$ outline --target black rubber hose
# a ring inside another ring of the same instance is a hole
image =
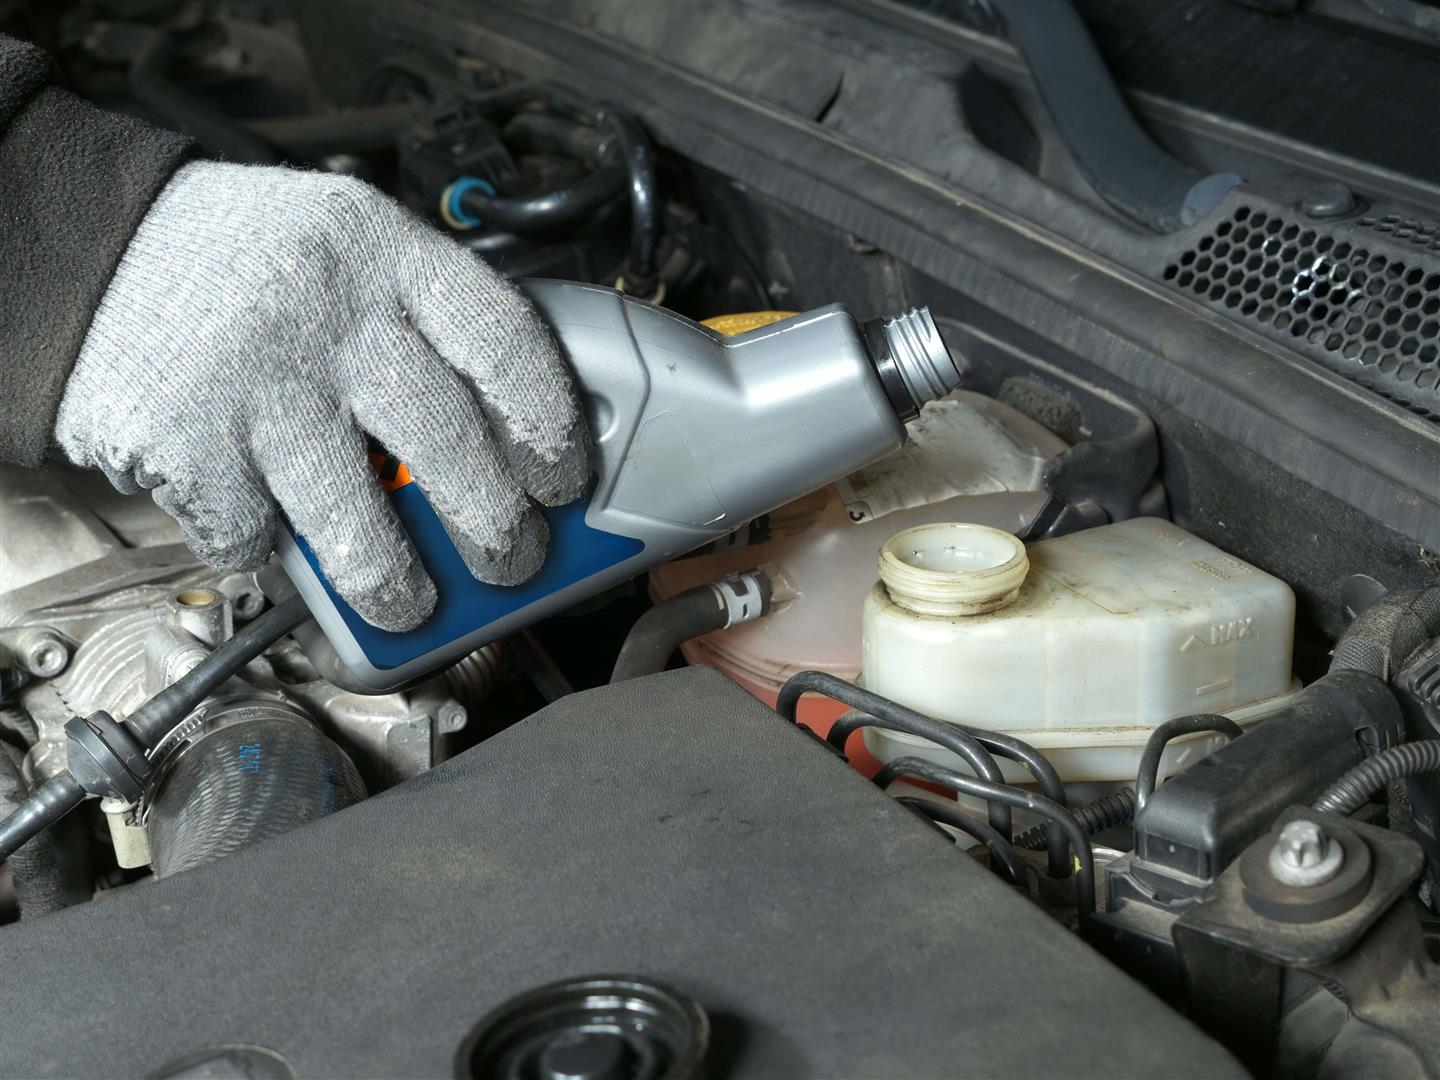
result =
[[[1234,741],[1245,733],[1234,721],[1221,715],[1200,714],[1169,720],[1156,727],[1147,741],[1138,767],[1135,787],[1136,813],[1141,812],[1155,791],[1161,759],[1168,743],[1181,735],[1208,731],[1222,733]]]
[[[1172,232],[1187,223],[1182,212],[1192,191],[1207,175],[1163,152],[1140,126],[1112,78],[1084,22],[1069,0],[1001,0],[999,8],[1007,24],[1010,38],[1022,54],[1045,105],[1081,173],[1104,200],[1125,215],[1158,232]]]
[[[863,726],[888,726],[940,742],[932,736],[897,725],[904,723],[914,723],[916,717],[928,724],[941,724],[941,730],[957,731],[973,739],[988,751],[1019,763],[1028,770],[1045,796],[1061,806],[1068,806],[1068,800],[1063,784],[1050,761],[1032,746],[1014,737],[966,725],[934,720],[823,672],[801,672],[786,683],[777,702],[777,711],[793,720],[799,697],[806,691],[821,693],[863,711],[839,718],[830,729],[828,741],[843,753],[849,734]],[[1049,858],[1048,873],[1053,877],[1068,877],[1072,870],[1064,834],[1057,826],[1047,829]]]
[[[298,593],[284,600],[240,629],[172,685],[151,698],[129,715],[126,723],[147,748],[153,748],[206,697],[271,645],[311,617],[302,597]]]
[[[1352,814],[1366,804],[1374,795],[1391,782],[1420,774],[1440,771],[1440,738],[1405,743],[1385,750],[1361,762],[1336,780],[1313,804],[1315,810],[1347,815]]]
[[[486,226],[524,235],[565,232],[582,225],[606,203],[615,198],[625,189],[628,181],[627,171],[622,164],[603,166],[569,187],[538,195],[510,197],[487,194],[476,186],[467,187],[460,195],[460,204],[465,213],[476,217]]]
[[[37,833],[8,857],[20,919],[51,913],[69,905],[65,878],[58,857],[54,838],[47,829]],[[30,795],[30,789],[24,778],[20,765],[8,746],[0,746],[0,816],[7,815],[24,805]]]
[[[726,625],[727,615],[724,603],[709,584],[683,591],[658,603],[642,614],[627,634],[612,672],[610,682],[615,683],[664,670],[669,658],[681,643],[706,633],[721,629]]]
[[[502,132],[504,143],[514,148],[558,154],[577,159],[592,167],[604,164],[620,164],[617,145],[614,140],[595,128],[573,119],[557,116],[547,112],[530,110],[519,112],[503,126]]]
[[[314,114],[247,121],[244,126],[248,132],[266,144],[273,146],[289,158],[314,159],[336,153],[360,153],[391,148],[419,114],[416,106],[406,103],[371,106]]]
[[[1440,583],[1419,588],[1396,590],[1385,594],[1358,615],[1341,637],[1333,654],[1330,672],[1346,669],[1363,671],[1389,683],[1411,653],[1440,634]]]
[[[613,131],[619,140],[627,173],[630,210],[630,247],[624,278],[626,292],[643,298],[654,294],[657,283],[656,246],[659,213],[653,157],[645,132],[633,118],[617,113],[607,113],[604,125]]]
[[[41,784],[31,794],[27,801],[0,822],[0,862],[7,860],[26,842],[61,819],[86,799],[86,792],[69,773],[63,772]]]
[[[168,73],[178,53],[168,35],[147,28],[138,35],[129,74],[129,83],[132,94],[167,124],[193,137],[208,152],[224,160],[237,163],[276,164],[279,159],[272,147],[249,132],[231,117],[194,96],[171,80]]]
[[[899,803],[931,820],[953,827],[987,846],[993,868],[1010,883],[1022,887],[1026,886],[1028,878],[1026,865],[1007,838],[985,822],[966,814],[957,806],[946,806],[929,799],[907,796],[896,799]]]
[[[1095,905],[1095,872],[1093,854],[1088,837],[1069,810],[1035,793],[1004,785],[992,784],[920,758],[903,757],[893,760],[888,767],[901,774],[912,775],[972,797],[996,801],[1046,817],[1064,830],[1074,849],[1079,867],[1077,886],[1077,906],[1082,924],[1093,914]]]
[[[466,97],[464,104],[482,115],[492,117],[509,112],[535,101],[549,101],[553,104],[556,97],[565,95],[559,88],[545,84],[524,82],[512,84],[485,91]]]
[[[799,699],[806,692],[818,693],[862,711],[836,721],[848,723],[847,734],[862,726],[880,726],[929,740],[965,760],[978,775],[995,784],[1004,784],[1003,773],[980,740],[956,726],[927,716],[824,672],[806,671],[797,674],[785,683],[777,697],[776,711],[789,722],[795,723]],[[1009,836],[1012,828],[1012,816],[1008,805],[991,803],[987,811],[990,825],[1004,836]],[[844,740],[836,745],[833,727],[829,741],[844,753]]]
[[[1093,836],[1108,828],[1126,824],[1133,820],[1136,808],[1135,790],[1128,786],[1112,794],[1086,804],[1069,808],[1087,834]],[[1016,847],[1036,851],[1046,848],[1046,833],[1048,826],[1042,824],[1033,827],[1018,835],[1013,842]]]

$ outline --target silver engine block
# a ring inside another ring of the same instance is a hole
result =
[[[110,490],[103,476],[61,468],[32,471],[0,466],[0,671],[0,724],[29,748],[22,767],[31,785],[66,767],[65,723],[73,716],[104,710],[121,717],[173,682],[264,607],[265,597],[255,574],[221,573],[201,564],[181,541],[180,528],[145,495],[125,496]],[[471,655],[449,672],[399,692],[366,696],[325,679],[296,640],[287,637],[250,665],[211,700],[201,704],[157,751],[157,757],[170,758],[240,709],[280,709],[315,724],[351,756],[372,793],[423,772],[445,757],[446,739],[466,726],[467,714],[494,682],[500,662],[494,646]],[[143,864],[143,840],[131,833],[144,807],[107,807],[121,864]]]

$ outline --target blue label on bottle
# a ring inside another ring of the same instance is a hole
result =
[[[464,637],[559,590],[633,557],[644,549],[643,541],[595,529],[584,522],[587,504],[583,499],[560,508],[543,510],[551,529],[549,553],[538,575],[521,585],[510,587],[489,585],[475,580],[418,484],[407,481],[390,491],[390,501],[437,589],[437,606],[428,621],[410,632],[394,633],[370,625],[340,598],[321,572],[317,558],[302,536],[296,535],[297,544],[368,661],[378,669],[395,668]]]

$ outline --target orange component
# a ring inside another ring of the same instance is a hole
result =
[[[383,489],[388,493],[413,483],[413,478],[406,465],[393,455],[385,452],[372,450],[367,453],[368,462],[377,475]]]
[[[825,739],[836,720],[851,710],[849,706],[818,695],[806,695],[801,698],[797,708],[797,721],[820,737]],[[882,763],[870,753],[864,741],[863,729],[853,732],[848,740],[845,752],[852,768],[869,778],[881,769]],[[777,700],[777,692],[749,680],[741,673],[731,668],[724,668],[722,673],[773,709]],[[686,656],[687,662],[698,662],[692,660],[682,645],[682,654]],[[713,660],[699,660],[700,663],[713,663]]]

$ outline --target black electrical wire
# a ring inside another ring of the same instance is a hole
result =
[[[1129,823],[1133,820],[1136,808],[1135,790],[1127,786],[1112,794],[1086,804],[1069,808],[1087,834],[1092,836],[1108,828]],[[1016,836],[1013,842],[1016,847],[1034,851],[1045,850],[1048,825],[1037,825]]]
[[[806,692],[819,693],[860,710],[861,714],[842,717],[829,729],[828,742],[843,753],[850,734],[864,726],[890,727],[947,745],[939,739],[916,728],[917,721],[931,730],[947,733],[959,732],[973,739],[988,751],[1019,763],[1028,770],[1046,797],[1062,806],[1068,806],[1068,799],[1058,774],[1047,758],[1032,746],[1014,737],[961,724],[935,720],[824,672],[806,671],[797,674],[786,683],[777,699],[777,711],[793,722],[800,697]],[[1057,826],[1047,829],[1049,859],[1048,872],[1051,877],[1068,877],[1072,870],[1064,834]]]
[[[1135,788],[1136,808],[1135,813],[1139,815],[1154,792],[1161,758],[1168,743],[1181,735],[1209,731],[1224,734],[1232,740],[1240,737],[1245,733],[1235,722],[1224,716],[1211,714],[1200,714],[1169,720],[1156,727],[1148,739],[1138,767]]]
[[[1347,815],[1352,814],[1366,804],[1370,798],[1393,781],[1420,774],[1440,771],[1440,738],[1405,743],[1385,750],[1359,763],[1334,782],[1312,805],[1315,810]]]
[[[1017,809],[1023,809],[1047,818],[1065,831],[1073,847],[1079,867],[1077,878],[1077,907],[1082,925],[1095,911],[1095,873],[1093,853],[1088,837],[1069,810],[1038,794],[1009,786],[989,783],[923,759],[914,757],[900,757],[891,762],[887,768],[897,774],[912,775],[971,797],[1003,802]]]
[[[776,711],[787,721],[795,723],[799,699],[805,692],[815,692],[865,712],[863,716],[842,718],[854,722],[849,731],[861,726],[881,726],[927,739],[961,757],[982,777],[996,784],[1004,784],[1003,773],[979,739],[957,727],[921,714],[824,672],[806,671],[797,674],[786,682],[777,696]],[[1010,836],[1013,818],[1007,805],[991,803],[987,812],[990,825],[1004,836]],[[837,748],[844,753],[843,741]]]
[[[131,713],[125,724],[147,749],[152,749],[211,693],[273,643],[311,617],[302,598],[296,594],[250,622],[201,661],[192,670]],[[27,802],[0,823],[0,861],[41,830],[58,821],[86,799],[86,790],[67,772],[62,772],[38,787]]]
[[[1027,868],[1010,841],[986,823],[965,813],[957,806],[945,806],[931,799],[909,796],[897,798],[897,802],[933,821],[942,823],[963,832],[986,846],[989,851],[993,867],[1010,883],[1024,888],[1027,883]]]

